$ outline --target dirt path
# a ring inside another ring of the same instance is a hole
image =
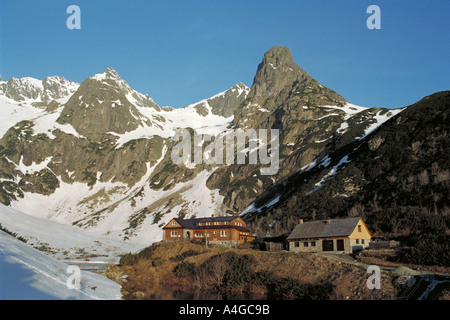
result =
[[[410,285],[406,286],[404,291],[398,299],[411,300],[425,300],[442,284],[450,282],[450,275],[432,272],[430,271],[414,270],[408,267],[399,265],[389,266],[378,265],[382,271],[394,273],[396,275],[402,277],[410,277]],[[373,264],[364,263],[353,258],[351,255],[347,254],[317,253],[317,254],[325,257],[328,259],[334,260],[343,263],[347,263],[361,268],[367,270],[368,267]]]
[[[316,254],[327,258],[333,260],[353,265],[362,268],[367,269],[371,264],[364,263],[355,259],[350,255],[349,254],[331,253],[314,253]],[[387,266],[379,265],[380,269],[384,271],[391,271],[398,267],[396,266]]]

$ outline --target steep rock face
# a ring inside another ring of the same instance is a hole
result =
[[[322,85],[296,64],[288,48],[276,46],[267,51],[258,67],[253,84],[246,99],[234,113],[233,127],[245,130],[279,129],[279,169],[276,174],[269,176],[260,175],[261,164],[253,165],[233,165],[219,168],[213,173],[208,182],[209,188],[219,188],[224,196],[224,203],[238,212],[245,208],[273,183],[284,179],[314,161],[318,162],[337,147],[364,135],[372,125],[377,125],[382,118],[386,119],[396,113],[381,109],[369,109],[352,105],[334,91]]]
[[[150,120],[144,117],[130,101],[136,99],[137,93],[132,90],[125,81],[120,78],[114,69],[108,68],[104,73],[96,75],[85,80],[65,105],[57,121],[59,124],[71,124],[77,132],[84,136],[97,140],[106,135],[113,133],[122,134],[128,131],[134,130],[143,123],[151,126]],[[145,100],[150,107],[159,108],[156,104],[149,99]]]
[[[262,61],[258,68],[255,76],[253,85],[249,94],[249,99],[251,103],[257,104],[263,106],[277,107],[277,103],[282,104],[290,94],[296,94],[306,102],[310,101],[316,105],[331,105],[344,104],[346,101],[341,96],[329,89],[321,85],[304,70],[296,64],[289,49],[285,47],[275,46],[266,52]]]
[[[283,111],[289,109],[293,109],[304,106],[342,106],[346,104],[346,100],[338,94],[322,85],[296,64],[288,48],[276,46],[266,52],[261,63],[259,65],[251,88],[246,100],[247,103],[240,108],[235,114],[235,123],[239,126],[245,126],[242,122],[248,119],[249,114],[257,112],[276,113],[281,106]]]
[[[7,179],[1,182],[0,186],[4,188],[2,203],[7,204],[22,197],[24,191],[46,195],[52,194],[59,187],[61,182],[71,184],[77,182],[92,186],[99,182],[120,182],[131,186],[138,182],[147,171],[149,166],[154,165],[161,156],[165,143],[163,138],[156,136],[152,139],[133,140],[116,150],[114,140],[106,138],[100,142],[92,141],[72,135],[58,129],[53,132],[53,140],[44,134],[33,135],[34,123],[25,120],[9,130],[0,141],[0,153],[2,157],[2,164],[0,168],[0,177]]]
[[[249,89],[248,87],[241,83],[239,83],[226,91],[218,94],[212,97],[202,101],[198,103],[193,106],[197,111],[200,114],[204,116],[208,115],[209,113],[208,109],[210,109],[211,114],[221,116],[227,118],[233,116],[235,110],[244,100],[247,96]]]
[[[140,180],[162,155],[166,140],[156,135],[150,139],[132,139],[121,145],[117,146],[117,134],[131,131],[144,124],[151,126],[151,122],[137,110],[138,106],[158,110],[158,106],[148,96],[142,95],[131,89],[111,67],[103,72],[87,79],[72,94],[65,104],[41,101],[40,106],[44,106],[48,112],[33,120],[22,121],[7,131],[0,141],[0,153],[2,157],[2,164],[0,168],[0,176],[8,179],[2,183],[2,203],[8,204],[21,198],[28,192],[46,195],[52,194],[63,184],[81,183],[92,186],[99,182],[122,183],[131,187]],[[44,91],[53,88],[54,97],[67,93],[59,88],[52,79],[47,78],[42,82]],[[34,88],[24,96],[37,99]],[[26,83],[39,83],[34,80]],[[31,89],[26,86],[21,90]]]
[[[215,97],[209,101],[209,103],[212,109],[212,113],[216,115],[222,116],[227,118],[233,115],[235,110],[244,100],[247,97],[249,89],[248,87],[241,83],[239,83],[226,92],[226,94],[220,95]]]

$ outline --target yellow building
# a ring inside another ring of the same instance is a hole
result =
[[[367,248],[371,240],[372,236],[366,225],[362,219],[358,217],[353,218],[333,219],[305,222],[301,219],[299,223],[294,229],[287,239],[289,243],[289,251],[298,252],[296,251],[309,252],[341,252],[350,253]]]

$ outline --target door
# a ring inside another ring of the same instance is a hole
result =
[[[342,239],[338,240],[337,241],[336,243],[337,247],[337,251],[344,251],[344,240]]]
[[[325,251],[334,251],[334,249],[333,240],[322,240],[322,250]]]

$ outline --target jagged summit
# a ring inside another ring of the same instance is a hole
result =
[[[126,94],[133,91],[126,81],[122,79],[115,69],[109,67],[102,72],[103,73],[98,73],[88,78],[82,82],[81,86],[88,86],[91,88],[102,88],[102,90],[111,90],[120,91]]]
[[[57,122],[61,124],[70,123],[82,136],[99,137],[111,132],[120,134],[134,130],[144,122],[148,125],[151,125],[149,121],[139,113],[136,107],[151,107],[159,109],[156,103],[147,95],[141,94],[131,88],[125,80],[123,80],[113,68],[109,67],[102,73],[96,74],[88,78],[82,82],[79,88],[65,105]]]
[[[291,88],[293,83],[297,82],[310,81],[311,77],[295,63],[290,51],[287,47],[277,46],[273,47],[265,53],[262,61],[259,65],[255,76],[253,85],[250,94],[254,103],[260,103],[269,97],[275,97],[287,86]]]
[[[264,76],[265,74],[258,71],[263,70],[269,67],[271,68],[268,70],[273,70],[272,75],[287,75],[295,79],[311,79],[311,76],[296,63],[291,53],[289,48],[285,47],[278,46],[274,46],[265,53],[262,61],[259,66],[255,77],[257,80],[259,76]]]
[[[293,57],[288,47],[274,46],[265,53],[262,62],[259,64],[249,96],[251,104],[265,105],[276,104],[266,109],[274,110],[279,101],[284,101],[291,96],[296,95],[304,97],[303,101],[304,105],[310,104],[321,105],[342,105],[346,103],[345,99],[333,91],[327,88],[314,79],[294,61]]]
[[[108,79],[117,80],[122,80],[116,70],[111,67],[109,67],[102,73],[96,74],[89,78],[90,79],[92,79],[100,81]]]
[[[211,113],[211,114],[228,118],[233,116],[235,109],[244,101],[247,96],[250,89],[243,83],[239,83],[225,91],[191,105],[187,108],[194,108],[200,115],[205,116]]]
[[[57,76],[48,76],[44,80],[40,80],[30,77],[19,78],[13,77],[8,80],[0,83],[0,95],[1,95],[19,102],[27,102],[31,103],[42,102],[47,102],[68,97],[78,89],[79,84],[68,80],[63,77]]]
[[[261,63],[259,64],[255,75],[253,84],[249,92],[244,104],[237,108],[234,114],[234,122],[237,127],[244,128],[266,126],[270,123],[276,127],[281,128],[285,128],[293,119],[295,122],[301,117],[313,117],[303,111],[310,107],[331,106],[343,107],[347,104],[347,100],[332,90],[324,86],[314,79],[294,61],[293,57],[288,47],[274,46],[265,53]],[[283,115],[283,119],[278,116]]]

